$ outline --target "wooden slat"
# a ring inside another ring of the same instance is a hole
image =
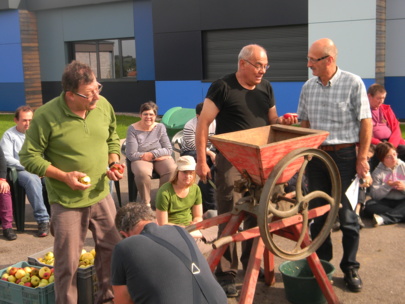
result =
[[[23,60],[24,83],[25,89],[26,104],[35,109],[43,104],[42,95],[42,91],[40,73],[40,67],[38,43],[38,39],[36,17],[35,13],[24,10],[19,10],[20,20],[20,32],[22,48]]]

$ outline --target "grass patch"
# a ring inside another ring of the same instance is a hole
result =
[[[128,126],[135,122],[140,120],[140,117],[121,115],[117,115],[117,132],[121,140],[122,139],[126,138],[126,135]],[[2,137],[5,131],[15,125],[13,118],[14,118],[14,114],[3,114],[5,115],[0,115],[0,137]]]

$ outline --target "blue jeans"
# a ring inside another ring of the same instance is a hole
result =
[[[343,246],[343,256],[339,266],[344,272],[351,268],[359,268],[360,264],[357,262],[356,257],[359,245],[359,234],[360,228],[355,211],[352,208],[345,193],[356,173],[356,151],[354,146],[335,151],[327,152],[334,160],[339,170],[342,186],[342,191],[341,202],[342,206],[339,210],[339,217],[341,230],[343,234],[342,242]],[[329,194],[331,190],[331,183],[328,172],[323,162],[316,157],[307,165],[307,170],[309,187],[309,191],[321,190]],[[329,262],[333,257],[330,233],[324,243],[318,248],[317,253],[319,258]],[[324,224],[327,214],[321,217],[317,217],[311,225],[311,236],[314,238],[319,234]],[[326,202],[322,199],[318,199],[310,201],[310,208],[314,208],[325,204]]]
[[[18,172],[18,179],[19,185],[24,188],[29,201],[33,209],[34,217],[37,223],[45,222],[49,222],[49,216],[44,202],[42,189],[43,189],[41,178],[34,174],[28,172],[24,170]]]

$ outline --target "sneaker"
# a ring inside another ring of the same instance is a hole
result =
[[[218,280],[219,283],[225,292],[227,297],[230,298],[239,296],[238,295],[238,291],[235,284],[235,280],[234,278],[230,276],[226,276],[226,278],[222,278]]]
[[[15,233],[12,228],[5,228],[7,229],[3,229],[3,235],[6,239],[10,241],[15,240],[17,239],[17,235]]]
[[[360,229],[365,228],[365,224],[363,223],[361,218],[360,215],[357,215],[358,219],[358,224],[359,222]]]
[[[373,217],[373,226],[377,227],[378,226],[384,225],[384,221],[382,217],[377,214],[374,214]]]
[[[37,236],[40,237],[46,237],[49,233],[49,222],[42,222],[38,224],[38,231]]]
[[[362,288],[362,281],[358,273],[358,269],[352,268],[351,268],[344,272],[344,280],[349,290],[353,292],[360,292]]]

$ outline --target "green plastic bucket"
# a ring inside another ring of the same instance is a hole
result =
[[[306,260],[303,260],[283,262],[279,267],[283,279],[285,290],[287,300],[294,304],[323,304],[327,302]],[[326,261],[321,260],[322,265],[327,275],[330,281],[335,270],[333,265]]]

